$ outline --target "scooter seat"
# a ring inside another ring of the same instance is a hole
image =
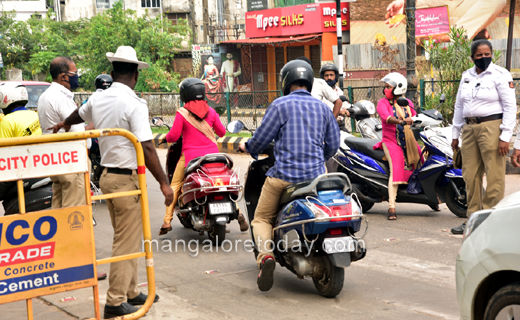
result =
[[[375,139],[360,138],[354,137],[347,137],[344,141],[347,146],[368,156],[376,160],[381,161],[386,161],[382,159],[385,155],[383,149],[373,149],[374,145],[378,143],[379,141]]]
[[[291,201],[296,197],[309,196],[317,196],[316,191],[337,190],[343,190],[348,183],[346,179],[339,175],[333,175],[325,177],[320,176],[314,179],[308,180],[290,185],[285,188],[282,192],[280,199],[280,205],[285,204]],[[314,189],[314,182],[318,179],[320,180],[316,183],[316,187]]]
[[[195,158],[190,161],[186,167],[185,172],[185,176],[195,171],[199,168],[204,164],[209,163],[222,163],[226,164],[230,170],[233,166],[233,162],[231,158],[225,154],[219,153],[214,154],[208,154],[204,156]]]

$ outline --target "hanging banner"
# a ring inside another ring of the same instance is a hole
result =
[[[450,33],[450,23],[447,5],[442,7],[436,7],[420,9],[416,9],[415,14],[415,36],[418,37],[432,36],[446,34]]]

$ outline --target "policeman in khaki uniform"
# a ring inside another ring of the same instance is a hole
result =
[[[511,75],[507,70],[492,63],[492,44],[486,40],[476,40],[471,47],[471,57],[476,66],[463,73],[455,106],[453,124],[452,146],[454,150],[459,149],[459,138],[462,130],[462,144],[461,148],[462,160],[462,172],[466,187],[468,208],[467,213],[468,218],[473,212],[494,207],[504,196],[506,157],[509,151],[509,143],[511,139],[516,119],[516,101],[514,84]],[[451,230],[455,234],[462,234],[465,228],[465,224]],[[485,172],[487,180],[487,187],[484,194],[482,178]]]
[[[147,68],[148,64],[137,60],[136,51],[130,46],[120,46],[115,53],[106,53],[107,57],[114,67],[111,75],[114,81],[111,87],[101,92],[94,93],[85,104],[66,119],[54,127],[54,133],[63,127],[67,128],[74,124],[86,121],[93,122],[96,129],[121,128],[128,130],[137,136],[143,147],[146,165],[160,185],[167,206],[173,202],[173,192],[162,169],[154,147],[151,141],[153,137],[149,123],[149,116],[146,101],[137,97],[133,90],[138,80],[138,69]],[[138,190],[137,160],[134,148],[129,139],[119,136],[99,137],[99,145],[102,159],[100,164],[105,168],[100,181],[101,190],[105,194],[117,192]],[[138,195],[131,197],[122,197],[106,200],[114,232],[112,254],[118,256],[141,251],[142,232],[140,198]],[[115,262],[110,265],[109,286],[104,313],[105,319],[132,313],[138,310],[135,305],[143,305],[148,295],[140,293],[137,286],[137,259]],[[160,298],[156,295],[154,302]]]

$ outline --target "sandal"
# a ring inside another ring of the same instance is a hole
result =
[[[170,231],[172,231],[172,227],[171,226],[166,228],[162,227],[160,229],[159,235],[163,235],[169,232]]]
[[[394,212],[391,212],[389,209],[388,214],[388,220],[396,220],[397,218],[395,210]]]

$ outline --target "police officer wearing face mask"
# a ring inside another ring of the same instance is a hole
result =
[[[51,134],[54,126],[67,118],[77,107],[73,99],[74,95],[71,91],[78,87],[78,77],[77,68],[74,62],[68,57],[57,57],[51,62],[50,71],[53,80],[50,87],[42,94],[38,102],[38,114],[41,127],[43,134]],[[58,208],[83,205],[86,203],[84,187],[84,176],[81,172],[80,174],[71,174],[51,177],[53,184],[53,191],[52,208]],[[84,131],[84,124],[78,124],[72,126],[69,131],[73,132]]]
[[[462,135],[462,144],[460,148],[462,156],[462,174],[466,184],[467,200],[467,217],[479,210],[493,208],[504,196],[506,158],[516,119],[516,105],[515,88],[511,74],[507,70],[492,63],[492,44],[486,40],[476,40],[471,47],[471,57],[476,66],[463,73],[457,96],[454,113],[452,137],[452,146],[454,150],[459,149],[459,136]],[[455,234],[462,234],[465,228],[465,224],[451,230]],[[485,193],[483,193],[482,176],[486,173],[487,185]]]

